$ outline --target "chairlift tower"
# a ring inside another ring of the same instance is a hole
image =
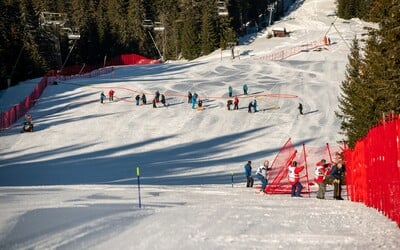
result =
[[[159,49],[152,34],[151,35],[151,31],[163,32],[165,29],[161,22],[153,22],[153,21],[149,19],[145,19],[142,23],[142,26],[148,33],[161,59],[163,62],[164,58],[163,55]],[[164,51],[165,47],[163,44],[163,49]],[[164,36],[163,39],[164,41]]]
[[[274,4],[272,4],[268,5],[268,8],[267,8],[270,13],[269,14],[269,23],[268,25],[270,28],[272,19],[272,14],[275,9],[275,8]]]
[[[67,21],[67,15],[63,13],[45,12],[41,12],[39,16],[39,22],[40,26],[44,32],[45,32],[48,37],[54,44],[54,54],[56,61],[57,65],[57,69],[61,69],[62,65],[62,61],[60,43],[59,35],[61,29]]]
[[[80,38],[80,33],[77,31],[65,26],[68,20],[67,14],[63,13],[47,12],[41,12],[39,16],[39,23],[41,28],[52,42],[54,43],[54,54],[56,61],[57,65],[56,69],[61,71],[65,65],[71,53],[73,48],[75,47],[76,43]],[[72,46],[64,63],[62,63],[61,49],[60,42],[60,35],[66,35],[70,43],[73,44]]]

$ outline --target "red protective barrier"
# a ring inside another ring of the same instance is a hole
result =
[[[61,72],[51,71],[43,77],[41,81],[35,87],[32,93],[21,102],[8,110],[7,112],[0,112],[0,131],[8,128],[28,112],[29,109],[34,106],[37,100],[41,95],[46,87],[50,78],[51,82],[57,79],[61,79],[66,80],[75,77],[93,77],[104,74],[110,73],[114,68],[102,68],[103,65],[76,66],[70,66],[63,68]],[[105,63],[106,66],[126,65],[143,64],[156,64],[162,61],[158,60],[149,59],[139,55],[132,54],[123,55],[117,56]]]
[[[349,195],[352,201],[358,202],[362,202],[368,206],[375,208],[389,218],[393,220],[400,226],[400,116],[396,116],[384,121],[380,124],[370,130],[366,137],[358,141],[353,149],[345,149],[344,154],[346,165],[346,181]]]
[[[305,169],[300,174],[300,183],[304,186],[302,193],[306,193],[310,194],[310,190],[309,185],[313,185],[314,173],[314,167],[321,159],[325,159],[329,162],[333,162],[332,153],[336,153],[341,151],[339,145],[331,146],[329,144],[319,147],[310,147],[303,144],[301,152],[297,151],[289,138],[282,148],[280,149],[271,166],[272,169],[269,173],[268,177],[269,183],[266,189],[267,193],[274,194],[291,194],[291,186],[288,177],[288,167],[293,159],[298,162],[298,166],[305,166]]]

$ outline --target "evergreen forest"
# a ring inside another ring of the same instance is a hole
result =
[[[168,60],[184,59],[191,60],[210,53],[219,48],[226,48],[236,42],[238,37],[246,33],[250,27],[257,30],[266,26],[268,6],[273,5],[272,20],[277,20],[294,0],[147,0],[0,0],[0,35],[0,71],[2,79],[11,78],[13,85],[21,80],[40,76],[52,69],[59,70],[64,66],[85,64],[90,65],[102,63],[106,59],[126,53],[134,53],[150,58]]]
[[[359,13],[364,18],[379,24],[378,29],[367,29],[365,37],[355,37],[352,46],[347,67],[345,79],[341,85],[342,94],[339,97],[339,110],[336,114],[341,121],[341,131],[345,134],[348,139],[348,145],[352,148],[359,138],[364,137],[372,127],[388,116],[400,115],[400,2],[397,0],[379,0],[372,3],[368,0],[360,1],[342,1],[338,0],[339,4],[339,10],[347,8],[343,14],[347,17],[357,16]],[[362,7],[369,6],[370,8],[367,13]]]

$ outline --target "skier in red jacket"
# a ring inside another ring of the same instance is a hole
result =
[[[110,89],[109,94],[109,100],[110,102],[113,101],[114,93],[115,93],[113,89]]]
[[[291,186],[292,184],[291,192],[291,196],[294,197],[302,197],[301,194],[301,192],[303,188],[302,184],[300,182],[300,173],[304,168],[304,166],[297,166],[297,162],[295,161],[294,160],[288,168],[289,172],[289,179]]]
[[[330,164],[327,164],[325,159],[322,159],[321,161],[317,163],[315,167],[315,171],[314,176],[315,174],[314,181],[317,183],[318,187],[317,198],[320,199],[325,199],[326,186],[330,172]]]
[[[239,100],[237,96],[235,96],[234,101],[234,110],[238,110],[239,109],[239,105],[238,107],[239,103]]]

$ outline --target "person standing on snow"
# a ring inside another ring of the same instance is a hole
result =
[[[157,90],[155,93],[155,102],[158,103],[159,101],[160,96],[160,92]]]
[[[146,95],[143,93],[141,98],[143,106],[144,105],[146,105],[147,104]]]
[[[103,91],[100,93],[100,103],[104,103],[104,101],[106,97]]]
[[[245,85],[244,83],[243,88],[244,95],[248,95],[248,87],[246,83]]]
[[[232,107],[233,101],[231,100],[227,100],[227,109],[230,110],[231,110],[231,105]]]
[[[246,187],[253,187],[254,179],[252,176],[252,172],[251,161],[248,161],[246,165],[244,167],[246,179],[247,183],[246,181]]]
[[[253,104],[254,113],[258,112],[257,111],[257,101],[258,100],[254,99]]]
[[[113,101],[114,93],[115,93],[113,89],[110,89],[109,94],[109,101],[112,102]]]
[[[300,173],[304,168],[304,166],[297,166],[297,162],[296,161],[292,161],[291,166],[290,164],[288,168],[289,172],[289,181],[292,186],[291,189],[291,196],[294,197],[302,197],[301,194],[301,192],[303,188],[302,184],[300,182]]]
[[[232,97],[233,91],[232,87],[229,85],[228,89],[228,93],[229,97]]]
[[[237,96],[235,96],[234,101],[234,110],[238,110],[239,108],[238,103],[239,105],[239,100]]]
[[[136,106],[139,106],[140,99],[140,95],[136,95],[135,99],[136,101]]]
[[[152,104],[153,108],[157,108],[156,102],[157,103],[155,96],[152,101]]]
[[[316,164],[314,176],[314,180],[317,184],[318,186],[317,199],[325,199],[325,195],[326,189],[327,179],[329,175],[329,164],[327,164],[325,159],[322,159],[321,161]]]
[[[303,115],[303,107],[302,102],[301,104],[300,102],[298,107],[300,115]]]
[[[192,101],[192,94],[189,90],[188,92],[188,103],[191,103]]]
[[[192,109],[195,109],[195,107],[197,100],[197,93],[194,93],[192,97]]]
[[[166,106],[166,102],[165,95],[163,94],[161,94],[161,104],[162,102],[163,106]]]
[[[342,162],[339,162],[333,166],[331,172],[330,176],[333,178],[334,189],[334,193],[333,198],[337,200],[343,200],[343,198],[341,196],[342,187],[341,186],[342,184],[345,171],[345,167],[343,166]]]
[[[256,176],[262,183],[261,189],[260,192],[266,193],[266,190],[265,190],[268,183],[267,175],[267,171],[268,171],[271,169],[267,166],[269,166],[269,161],[267,160],[265,160],[263,165],[259,166],[256,172]]]
[[[252,109],[254,106],[252,101],[251,100],[248,106],[248,113],[252,113]]]

